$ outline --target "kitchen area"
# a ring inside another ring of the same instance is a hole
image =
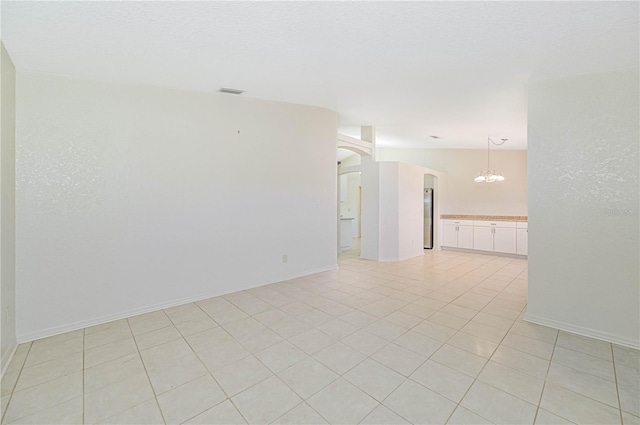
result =
[[[441,245],[443,249],[448,249],[465,251],[470,250],[501,255],[509,255],[525,258],[528,254],[528,222],[526,216],[500,216],[478,215],[441,215],[443,234]]]

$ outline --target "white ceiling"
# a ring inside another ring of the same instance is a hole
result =
[[[188,2],[2,2],[2,39],[19,70],[30,70],[210,92],[226,87],[245,89],[243,96],[322,106],[340,112],[340,131],[358,137],[360,125],[375,125],[380,146],[460,148],[485,148],[487,134],[511,139],[501,148],[526,149],[527,80],[639,65],[639,6],[637,2]]]

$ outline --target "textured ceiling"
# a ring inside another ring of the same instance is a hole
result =
[[[639,65],[639,6],[637,2],[178,2],[2,2],[2,38],[18,70],[30,70],[212,92],[224,87],[245,89],[243,96],[315,105],[338,111],[342,132],[359,137],[359,125],[375,125],[380,145],[424,147],[485,148],[487,134],[511,139],[503,148],[526,149],[527,80]]]

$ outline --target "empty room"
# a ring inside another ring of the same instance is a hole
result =
[[[1,1],[0,258],[1,424],[640,424],[640,3],[631,1],[555,2],[148,1],[142,2]]]

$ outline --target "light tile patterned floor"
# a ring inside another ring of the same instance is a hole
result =
[[[341,256],[339,270],[283,282],[89,328],[20,345],[2,383],[2,423],[30,423],[305,424],[397,424],[414,423],[489,424],[640,423],[640,352],[525,322],[527,261],[517,259],[443,251],[426,251],[424,256],[395,264],[360,260],[354,250]]]

